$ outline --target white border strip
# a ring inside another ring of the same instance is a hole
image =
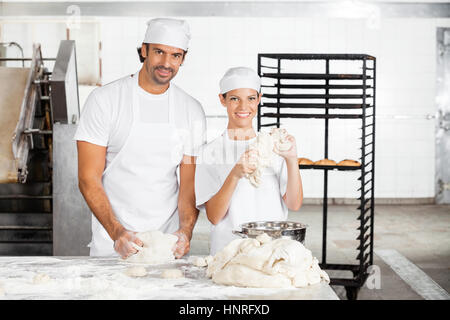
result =
[[[441,287],[419,268],[396,250],[388,249],[381,249],[379,250],[374,250],[377,256],[378,256],[396,272],[414,291],[427,300],[450,300],[450,295]]]

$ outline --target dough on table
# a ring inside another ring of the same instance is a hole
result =
[[[157,230],[152,231],[137,233],[137,237],[143,242],[143,247],[139,248],[137,253],[133,255],[126,259],[126,261],[135,263],[156,264],[161,264],[169,262],[175,259],[172,249],[178,240],[178,237],[172,234],[165,234]]]
[[[323,281],[329,283],[330,280],[327,274],[319,267],[317,259],[313,257],[311,251],[305,248],[300,242],[290,239],[283,238],[273,239],[264,234],[254,239],[250,238],[246,239],[237,239],[232,241],[223,249],[216,254],[208,265],[207,274],[215,283],[220,284],[244,287],[278,288],[299,287],[304,287],[322,282]]]
[[[173,279],[184,278],[184,275],[182,271],[178,269],[164,269],[162,272],[161,277],[167,279]]]
[[[0,286],[0,297],[6,296],[5,295],[5,291],[1,285]]]
[[[46,274],[41,274],[39,273],[35,275],[33,279],[33,284],[43,284],[47,283],[52,279]]]
[[[131,277],[143,277],[147,275],[147,270],[142,266],[133,266],[135,267],[130,267],[125,270],[125,274]]]
[[[203,267],[207,266],[208,263],[207,262],[206,257],[202,257],[194,256],[189,259],[191,263],[195,266],[199,267]]]

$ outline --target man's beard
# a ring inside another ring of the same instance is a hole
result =
[[[151,72],[149,72],[150,75],[152,79],[156,84],[161,85],[165,85],[169,83],[174,77],[176,74],[172,68],[166,68],[162,66],[157,66],[155,67],[151,67]],[[163,79],[159,78],[158,74],[157,76],[157,70],[159,69],[165,71],[169,71],[171,76],[167,78]]]

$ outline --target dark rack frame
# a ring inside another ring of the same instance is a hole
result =
[[[319,267],[326,270],[344,270],[352,272],[354,278],[331,278],[331,285],[340,285],[345,287],[348,299],[356,299],[359,290],[364,284],[368,276],[368,267],[373,264],[374,188],[375,140],[375,96],[376,60],[373,56],[362,54],[258,54],[258,73],[262,80],[271,79],[276,82],[270,85],[262,84],[263,99],[258,107],[257,126],[259,132],[262,127],[276,126],[280,128],[280,118],[308,118],[325,119],[325,139],[324,158],[328,158],[328,135],[329,119],[361,119],[362,123],[361,146],[361,166],[346,166],[299,165],[299,169],[315,169],[324,170],[323,223],[322,260]],[[326,258],[327,236],[328,190],[328,170],[349,171],[361,170],[361,176],[357,179],[361,181],[360,193],[360,205],[357,209],[360,213],[357,219],[360,221],[358,241],[359,241],[357,260],[359,264],[336,264],[328,263]],[[325,62],[325,73],[282,73],[281,64],[282,60],[321,60]],[[330,74],[330,64],[332,60],[362,61],[362,74]],[[287,94],[281,93],[281,89],[325,89],[325,94]],[[309,80],[324,80],[325,84],[286,84],[281,81],[294,79]],[[286,103],[281,99],[323,99],[326,103]],[[323,109],[325,113],[289,113],[283,112],[286,108],[298,110],[309,109]],[[362,94],[330,94],[329,89],[337,90],[362,89]],[[360,99],[359,103],[330,103],[329,99]],[[357,80],[363,82],[356,84],[330,84],[330,80]],[[264,66],[261,59],[276,59],[277,66]],[[359,113],[329,113],[329,109],[361,111]],[[276,122],[262,124],[262,118],[276,119]],[[264,92],[265,88],[275,88],[277,92],[268,94]],[[276,108],[276,112],[263,112],[263,108]],[[372,99],[372,103],[368,103],[367,99]],[[268,98],[276,101],[267,102]],[[263,72],[264,68],[269,72]],[[366,176],[371,173],[370,177]]]

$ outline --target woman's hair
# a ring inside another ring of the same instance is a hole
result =
[[[138,47],[140,48],[137,48],[137,50],[140,62],[143,63],[145,61],[145,57],[143,57],[141,53],[142,51],[142,47]],[[148,52],[149,43],[144,43],[144,44],[146,47],[146,51]],[[184,52],[183,59],[187,53],[187,50],[184,50]]]
[[[222,95],[225,100],[227,93],[228,92],[222,94]],[[257,92],[259,96],[260,93],[261,92]]]

